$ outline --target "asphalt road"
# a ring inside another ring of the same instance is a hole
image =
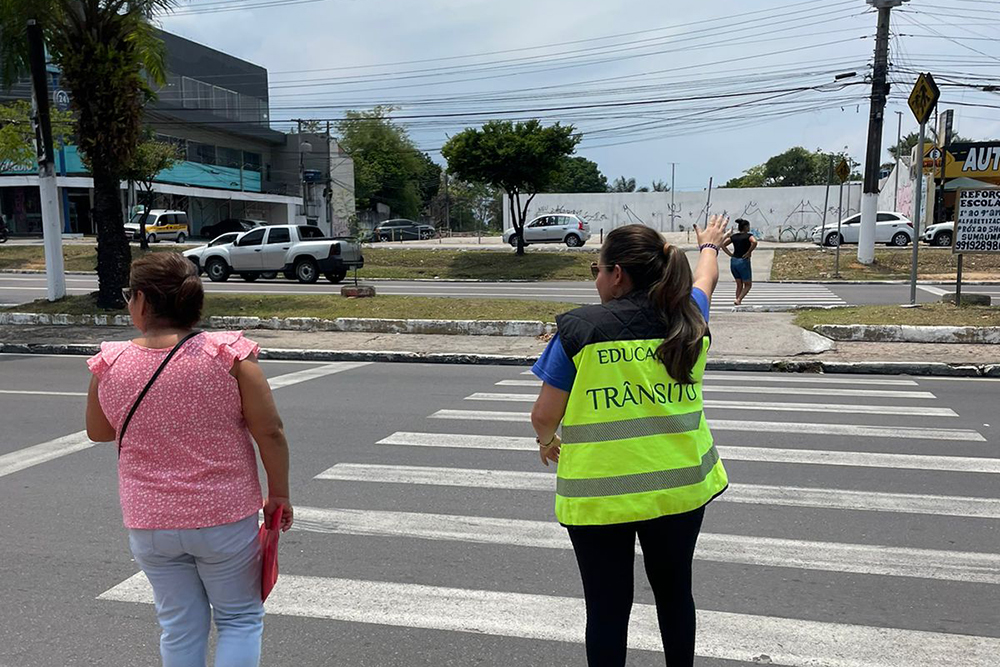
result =
[[[499,283],[428,281],[381,281],[372,281],[379,294],[390,295],[486,298],[508,298],[561,301],[576,303],[597,303],[598,297],[592,282],[567,282]],[[801,283],[769,283],[759,282],[744,302],[746,306],[757,305],[768,306],[897,304],[909,302],[909,285],[828,285]],[[340,286],[322,281],[313,285],[304,285],[283,279],[250,283],[235,278],[223,283],[204,282],[209,293],[297,294],[340,293]],[[0,274],[0,304],[18,304],[45,297],[45,276],[38,274]],[[96,277],[73,275],[66,277],[69,294],[86,294],[97,289]],[[938,301],[943,291],[954,291],[948,285],[928,286],[921,285],[917,295],[920,302]],[[987,293],[1000,303],[1000,286],[970,286],[965,287],[965,293]],[[733,282],[723,281],[718,290],[717,307],[724,308],[734,287]]]
[[[712,373],[707,384],[708,415],[733,485],[708,511],[696,563],[695,591],[700,611],[699,666],[716,667],[750,664],[904,667],[995,667],[1000,650],[1000,484],[1000,425],[996,421],[997,381]],[[281,540],[282,578],[268,603],[263,664],[275,666],[583,665],[581,587],[568,540],[553,518],[550,469],[539,466],[526,417],[535,387],[521,368],[375,364],[352,366],[266,362],[293,448],[292,484],[297,526]],[[0,665],[11,667],[128,666],[157,664],[157,627],[147,588],[130,558],[118,508],[114,448],[64,437],[81,431],[87,373],[82,359],[0,355],[0,488],[4,493],[4,549],[0,567]],[[657,639],[640,555],[637,559],[631,666],[663,665],[652,649]],[[290,375],[312,367],[321,377]]]

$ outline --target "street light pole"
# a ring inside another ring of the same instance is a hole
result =
[[[896,147],[894,199],[893,211],[898,212],[899,175],[900,165],[901,143],[901,125],[903,113],[902,111],[895,111],[898,117],[897,140]]]
[[[671,189],[670,214],[671,218],[670,231],[674,233],[675,227],[675,210],[674,206],[675,200],[675,171],[676,163],[671,161]]]

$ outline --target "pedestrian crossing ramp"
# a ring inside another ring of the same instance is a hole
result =
[[[696,582],[713,576],[715,567],[740,568],[740,577],[777,581],[766,607],[788,610],[781,614],[729,608],[731,597],[699,597],[697,654],[703,658],[795,667],[997,667],[1000,645],[995,620],[968,630],[964,618],[915,623],[911,608],[882,603],[877,593],[849,602],[850,614],[839,610],[830,581],[924,600],[928,589],[963,606],[968,591],[977,591],[980,602],[1000,596],[1000,555],[997,548],[963,549],[960,541],[945,539],[936,545],[904,543],[911,530],[921,534],[944,519],[970,531],[995,530],[1000,516],[1000,496],[970,493],[961,482],[988,479],[995,490],[1000,463],[987,439],[915,379],[709,373],[705,381],[706,409],[719,450],[730,469],[732,485],[710,508],[696,554]],[[489,586],[466,584],[459,578],[431,584],[389,571],[370,578],[343,578],[335,561],[325,577],[296,572],[294,553],[284,559],[282,577],[267,603],[268,614],[437,632],[489,635],[517,642],[538,640],[576,644],[583,642],[585,615],[581,596],[533,592],[499,566],[513,549],[532,551],[543,575],[576,579],[567,532],[552,519],[553,470],[524,465],[538,456],[527,413],[540,383],[528,375],[504,368],[499,381],[427,416],[418,429],[394,432],[373,443],[372,460],[334,462],[314,478],[390,498],[389,488],[412,490],[416,502],[389,508],[328,507],[299,501],[294,531],[303,550],[329,548],[324,539],[376,539],[403,546],[403,559],[427,560],[434,544],[490,549],[479,574],[498,573]],[[474,498],[501,492],[518,499],[518,511],[496,505],[493,512],[443,513],[428,499],[435,488]],[[633,652],[661,651],[655,607],[640,599],[633,609],[628,643]],[[101,594],[102,601],[152,604],[152,592],[141,572]],[[489,461],[509,461],[509,467],[441,466],[442,454],[489,453]],[[847,482],[883,475],[899,477],[890,489],[851,487]],[[818,516],[830,522],[818,530],[822,540],[795,534],[795,526]],[[967,495],[944,492],[924,482],[931,475],[950,476]],[[774,470],[797,470],[796,484],[766,483]],[[851,528],[860,516],[862,526],[885,526],[886,540]],[[721,519],[735,510],[742,526]],[[408,664],[422,664],[420,655],[410,655]],[[552,554],[562,554],[557,571]]]
[[[780,311],[803,307],[824,307],[847,306],[847,302],[823,284],[754,282],[752,289],[739,307],[735,306],[733,301],[734,283],[721,282],[714,293],[711,308],[712,313],[732,312],[734,308],[738,311]]]

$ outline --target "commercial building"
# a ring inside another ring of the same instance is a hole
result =
[[[229,218],[251,218],[275,224],[313,224],[332,234],[344,234],[354,209],[353,163],[328,133],[289,134],[271,129],[267,69],[170,33],[161,32],[167,55],[167,79],[156,100],[147,105],[145,121],[160,140],[175,144],[184,159],[155,178],[156,207],[187,211],[195,237],[204,226]],[[0,211],[14,235],[41,235],[41,220],[36,167],[31,165],[0,164]],[[96,229],[90,215],[93,203],[93,183],[72,143],[59,150],[56,162],[64,234],[94,234]],[[49,66],[49,89],[56,107],[67,108],[70,100],[62,87],[58,68]],[[16,99],[30,99],[30,88],[25,81],[0,95],[0,103]],[[123,183],[123,211],[131,204],[127,186]]]

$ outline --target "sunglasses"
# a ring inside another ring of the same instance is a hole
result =
[[[591,272],[594,279],[596,280],[599,275],[601,268],[613,268],[613,265],[603,265],[596,262],[592,262],[590,266]]]
[[[122,295],[125,301],[127,302],[131,301],[133,294],[132,290],[130,288],[126,288],[122,290]]]

